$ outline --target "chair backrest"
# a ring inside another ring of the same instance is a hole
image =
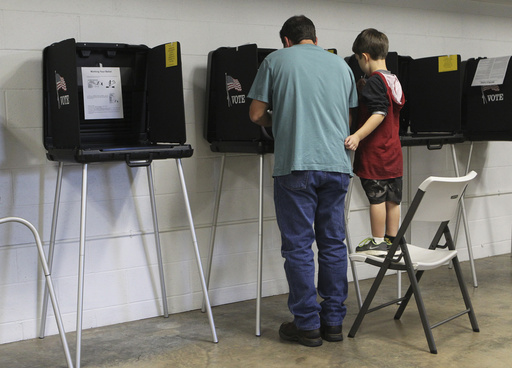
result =
[[[441,222],[448,221],[453,218],[458,207],[459,201],[464,192],[469,182],[477,176],[476,171],[472,171],[466,175],[461,177],[438,177],[432,176],[424,180],[420,185],[418,190],[424,192],[423,197],[414,216],[414,221],[428,221]]]

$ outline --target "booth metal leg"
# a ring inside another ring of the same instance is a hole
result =
[[[76,343],[76,356],[75,363],[77,368],[80,368],[81,354],[82,329],[83,313],[84,280],[85,266],[85,246],[86,224],[87,187],[87,172],[88,164],[83,164],[82,173],[81,205],[80,224],[80,237],[79,256],[78,279],[77,313],[76,336],[77,334]]]
[[[64,163],[60,162],[59,163],[54,201],[54,207],[53,212],[49,246],[48,259],[48,267],[50,274],[52,269],[54,252],[56,232],[58,215],[60,200],[62,182],[63,164]],[[48,285],[46,284],[44,289],[42,307],[41,315],[40,338],[44,338],[45,334],[46,321],[48,304]]]
[[[261,336],[261,309],[262,287],[262,267],[263,245],[263,181],[264,159],[264,155],[260,153],[259,164],[259,205],[258,228],[258,238],[257,273],[257,287],[256,310],[256,336]]]
[[[412,183],[412,147],[407,145],[407,202],[409,207],[412,200],[412,194],[414,190]],[[397,298],[402,298],[402,271],[397,270]],[[406,231],[406,235],[405,235],[409,242],[412,242],[412,230],[410,226]]]
[[[204,297],[205,304],[211,330],[213,342],[217,343],[218,339],[216,333],[214,322],[205,279],[200,256],[196,234],[187,191],[184,177],[181,159],[176,159],[176,163],[178,171],[182,189],[187,212],[188,219],[196,257],[197,265]]]
[[[213,213],[212,226],[210,236],[209,250],[208,253],[206,275],[206,281],[207,289],[209,289],[213,256],[215,240],[218,220],[218,215],[223,182],[225,163],[226,154],[221,155],[221,163],[219,177],[217,186],[214,206]],[[203,299],[203,304],[201,309],[203,313],[206,311],[206,304]]]
[[[455,245],[456,243],[460,220],[460,214],[462,214],[462,218],[464,225],[468,252],[474,288],[478,287],[476,272],[472,248],[472,244],[469,229],[469,224],[467,220],[467,216],[465,206],[464,197],[464,193],[460,200],[460,204],[459,213],[456,224],[455,241]],[[452,154],[456,176],[459,177],[460,176],[456,152],[454,143],[451,146],[452,150]],[[466,175],[469,171],[469,169],[473,146],[473,143],[471,143],[467,166],[466,169]]]
[[[164,273],[160,240],[155,197],[153,177],[151,165],[150,163],[147,167],[148,184],[149,188],[152,213],[154,228],[155,239],[159,271],[161,290],[162,295],[163,313],[164,317],[169,318],[167,299]]]
[[[351,241],[349,229],[350,209],[351,198],[353,187],[353,183],[354,179],[350,179],[349,185],[346,196],[345,205],[345,226],[346,240],[348,252],[350,255],[353,251],[353,249]],[[358,277],[357,273],[356,262],[351,260],[351,267],[356,295],[357,302],[360,309],[362,305],[362,301],[359,282],[358,281]]]
[[[33,235],[35,240],[40,260],[43,270],[45,276],[46,286],[45,292],[49,294],[54,312],[56,321],[64,352],[68,367],[73,368],[73,365],[65,333],[64,327],[53,284],[49,267],[44,252],[41,240],[39,234],[33,225],[28,221],[24,219],[16,217],[8,217],[0,219],[0,224],[8,222],[17,222],[22,224],[29,228]]]
[[[412,199],[412,194],[414,193],[415,189],[413,189],[412,182],[412,157],[411,150],[412,152],[412,147],[408,146],[407,149],[407,200],[408,206],[410,206]],[[405,235],[409,242],[412,242],[412,231],[410,227],[406,230],[406,235]]]

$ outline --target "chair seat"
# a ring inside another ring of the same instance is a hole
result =
[[[407,248],[410,254],[413,267],[416,270],[428,270],[436,268],[446,263],[455,257],[457,254],[457,250],[448,250],[440,249],[432,250],[421,247],[408,244]],[[350,259],[354,261],[364,262],[368,259],[373,261],[382,263],[386,259],[382,256],[380,257],[359,252],[357,253],[353,253],[349,255]],[[403,257],[395,264],[405,265]]]

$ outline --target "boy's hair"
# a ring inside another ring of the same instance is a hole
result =
[[[373,60],[385,59],[388,53],[389,42],[387,36],[383,33],[373,28],[369,28],[362,31],[356,38],[354,42],[352,47],[352,51],[356,54],[361,57],[363,53],[368,53]]]
[[[303,15],[298,16],[294,16],[290,18],[284,23],[280,32],[280,37],[284,46],[285,44],[284,36],[286,37],[294,44],[299,44],[303,40],[311,40],[316,43],[316,34],[315,27],[313,23],[310,19]]]

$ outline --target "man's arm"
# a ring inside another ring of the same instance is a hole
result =
[[[249,116],[252,122],[264,127],[268,127],[272,126],[272,117],[268,111],[269,104],[258,100],[252,100],[250,107]]]

